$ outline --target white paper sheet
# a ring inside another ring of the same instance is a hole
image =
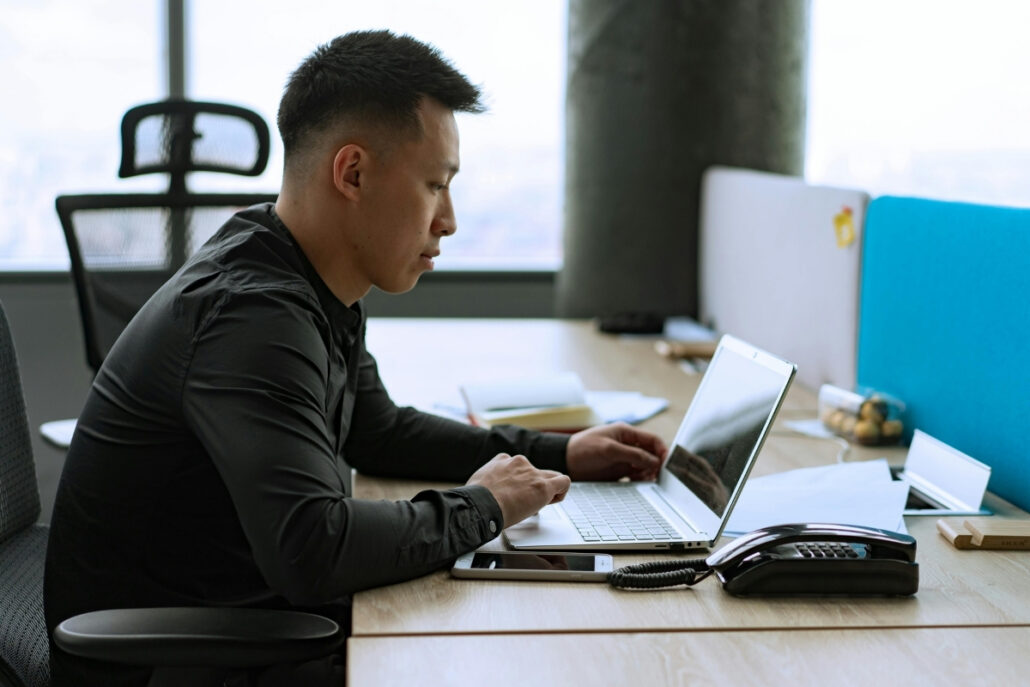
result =
[[[40,428],[41,434],[55,445],[64,448],[68,448],[74,432],[77,423],[77,419],[68,419],[47,422],[43,423]]]
[[[908,485],[892,479],[886,459],[871,461],[844,463],[795,470],[749,479],[728,523],[725,534],[733,536],[775,524],[820,522],[859,525],[894,531],[905,532],[903,514],[908,493]]]
[[[620,421],[635,424],[661,412],[668,407],[668,399],[646,396],[636,391],[586,391],[586,401],[606,423]]]

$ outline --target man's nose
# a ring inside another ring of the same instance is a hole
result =
[[[457,228],[456,218],[451,203],[448,201],[438,214],[434,221],[434,226],[435,232],[441,236],[447,236],[452,235],[456,232]]]

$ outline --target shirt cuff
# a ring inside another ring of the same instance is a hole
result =
[[[571,435],[560,433],[541,433],[534,438],[530,455],[531,461],[536,468],[553,470],[563,473],[567,473],[566,451]]]
[[[480,516],[478,528],[484,544],[500,535],[504,526],[502,513],[498,503],[490,490],[480,485],[467,485],[456,489],[471,503]]]

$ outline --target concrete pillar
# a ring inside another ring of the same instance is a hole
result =
[[[662,314],[697,315],[697,230],[701,173],[715,163],[792,174],[803,173],[809,0],[569,0],[564,241],[564,266],[558,277],[556,313],[566,317],[584,317],[617,312],[653,311]],[[761,209],[756,208],[756,229]]]

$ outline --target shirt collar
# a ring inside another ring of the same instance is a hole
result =
[[[365,315],[364,308],[361,300],[356,301],[352,306],[348,306],[341,302],[331,291],[317,272],[286,225],[275,211],[273,203],[268,205],[268,212],[272,222],[272,229],[283,235],[294,249],[300,263],[304,271],[304,275],[314,290],[323,308],[333,321],[343,325],[343,333],[351,343],[357,336],[364,323]]]

